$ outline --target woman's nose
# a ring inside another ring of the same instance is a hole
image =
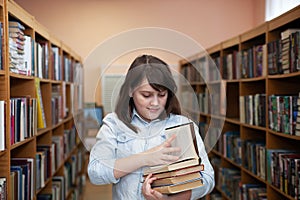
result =
[[[158,96],[156,96],[154,95],[151,101],[151,105],[158,105],[159,103]]]

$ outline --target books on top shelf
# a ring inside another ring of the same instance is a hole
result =
[[[52,55],[52,59],[51,57],[53,66],[52,72],[52,76],[54,80],[62,80],[62,76],[61,63],[61,57],[59,53],[59,48],[55,46],[53,46],[51,47]]]
[[[285,29],[287,30],[281,32],[281,36],[280,39],[270,42],[267,44],[268,48],[268,55],[267,59],[268,61],[268,70],[270,75],[277,74],[286,74],[296,72],[300,70],[300,50],[299,52],[300,46],[300,29],[295,28],[291,28],[289,29]]]
[[[48,79],[49,77],[49,55],[48,42],[46,41],[36,41],[36,54],[37,72],[37,77],[42,78]]]
[[[299,50],[300,46],[300,29],[294,29],[296,28],[292,29],[288,29],[282,32],[281,33],[281,57],[282,67],[283,73],[290,73],[298,71],[300,68],[300,54]]]
[[[159,179],[154,180],[152,184],[153,189],[165,194],[176,193],[192,189],[203,185],[202,178],[200,171],[204,171],[204,167],[201,163],[201,159],[198,155],[197,145],[194,131],[193,122],[172,127],[165,129],[166,138],[170,138],[174,133],[176,136],[175,140],[172,141],[171,145],[175,147],[180,147],[181,151],[179,156],[179,160],[175,162],[169,164],[149,167],[144,169],[144,178],[149,174],[151,174]]]
[[[32,66],[33,50],[32,39],[31,37],[24,34],[25,27],[20,23],[16,21],[9,21],[9,49],[10,71],[15,73],[25,75],[29,75],[27,76],[33,75],[33,64]]]

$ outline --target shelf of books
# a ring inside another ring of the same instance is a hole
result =
[[[199,102],[199,121],[200,133],[203,137],[213,166],[215,170],[216,187],[206,199],[272,199],[276,200],[300,198],[300,115],[300,101],[300,8],[299,6],[272,20],[220,43],[206,50],[206,53],[197,54],[189,59],[180,62],[180,70],[193,87]],[[208,69],[199,70],[199,61]],[[188,87],[186,82],[181,88]],[[194,74],[198,68],[198,74]]]
[[[1,41],[0,78],[0,197],[4,199],[80,199],[85,178],[84,164],[86,155],[85,149],[80,140],[78,135],[81,130],[77,128],[74,115],[80,115],[82,106],[82,93],[83,83],[81,73],[83,69],[81,62],[81,58],[61,41],[55,37],[32,16],[14,2],[5,0],[0,2]]]

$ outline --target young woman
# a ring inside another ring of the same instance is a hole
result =
[[[196,134],[199,156],[204,167],[204,171],[201,171],[204,185],[195,189],[171,195],[164,195],[152,189],[151,184],[154,179],[149,175],[143,182],[143,170],[145,167],[168,163],[176,161],[179,157],[170,155],[173,152],[180,152],[180,148],[169,145],[175,137],[167,139],[164,134],[165,127],[166,128],[192,121],[190,119],[182,115],[178,99],[175,95],[177,88],[168,65],[159,58],[149,55],[142,55],[134,60],[128,71],[124,82],[121,88],[118,101],[114,112],[109,114],[104,118],[102,127],[97,135],[97,141],[91,150],[88,171],[90,181],[95,184],[113,184],[113,200],[162,199],[197,199],[209,193],[214,188],[214,171],[208,159],[202,139]],[[194,123],[195,133],[199,133],[198,127]]]

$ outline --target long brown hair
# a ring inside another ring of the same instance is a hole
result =
[[[151,55],[143,55],[136,58],[130,66],[127,73],[125,80],[121,88],[115,111],[119,119],[125,123],[128,127],[137,132],[137,129],[131,123],[134,106],[133,98],[130,96],[130,92],[134,90],[138,86],[142,83],[145,77],[152,88],[158,91],[167,90],[168,92],[168,96],[167,101],[165,106],[165,110],[164,117],[168,116],[170,113],[177,114],[181,114],[181,110],[179,102],[175,94],[177,90],[177,87],[169,67],[165,62],[158,58]]]

